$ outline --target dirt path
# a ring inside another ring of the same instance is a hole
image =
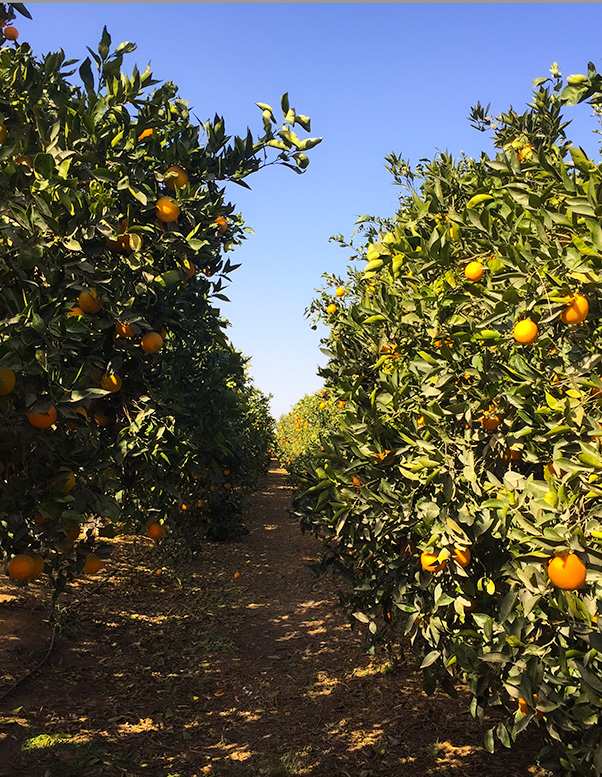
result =
[[[0,777],[96,777],[100,775],[171,777],[237,777],[307,775],[314,777],[406,777],[420,775],[471,777],[523,777],[542,774],[533,766],[536,742],[527,740],[514,750],[488,755],[482,747],[482,732],[466,710],[465,698],[454,701],[443,695],[426,697],[408,652],[408,664],[392,672],[384,655],[371,658],[337,607],[336,586],[330,578],[314,579],[304,565],[317,561],[321,546],[311,537],[302,535],[286,511],[291,499],[284,472],[273,467],[264,490],[254,497],[246,523],[251,532],[242,542],[204,546],[195,561],[161,569],[164,560],[147,541],[120,540],[110,566],[118,573],[96,592],[90,582],[73,592],[84,600],[63,618],[63,631],[47,664],[0,703]],[[15,596],[15,588],[0,588],[0,669],[6,686],[44,653],[49,633],[42,606],[47,593],[41,584]],[[149,548],[145,558],[132,567],[132,559]]]

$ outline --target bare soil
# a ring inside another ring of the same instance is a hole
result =
[[[534,760],[539,745],[535,726],[512,749],[490,754],[483,749],[483,730],[467,712],[467,692],[454,700],[443,694],[426,695],[409,649],[406,662],[393,668],[386,653],[369,656],[360,631],[353,631],[338,607],[337,583],[330,578],[314,578],[306,566],[320,559],[321,546],[313,537],[303,535],[286,511],[291,501],[285,473],[273,462],[264,488],[252,498],[246,521],[250,534],[239,542],[204,545],[195,559],[172,561],[148,539],[118,538],[105,576],[79,582],[65,596],[56,639],[44,664],[0,701],[0,777],[97,777],[101,775],[172,777],[286,777],[294,774],[315,777],[406,777],[426,774],[435,777],[543,777]],[[46,656],[53,631],[46,617],[50,593],[42,582],[26,587],[0,585],[0,695]]]

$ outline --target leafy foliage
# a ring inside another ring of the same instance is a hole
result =
[[[246,185],[245,178],[267,164],[284,164],[301,172],[308,164],[304,152],[320,139],[299,140],[293,127],[309,128],[309,118],[297,115],[283,96],[284,122],[278,129],[271,107],[262,105],[263,134],[255,139],[249,130],[245,139],[227,136],[224,120],[218,116],[199,127],[191,123],[188,108],[171,81],[158,86],[150,70],[122,72],[123,58],[136,47],[126,42],[114,48],[105,27],[98,48],[78,68],[83,87],[70,82],[76,63],[59,50],[38,61],[27,44],[0,48],[0,367],[9,378],[0,395],[0,550],[5,557],[24,552],[40,554],[59,591],[81,569],[90,550],[106,555],[101,538],[127,528],[143,532],[150,521],[167,522],[174,535],[196,541],[199,535],[220,538],[240,529],[241,499],[264,469],[273,431],[266,398],[249,383],[244,358],[229,343],[218,305],[235,266],[227,256],[244,238],[243,221],[225,200],[223,181]],[[30,413],[57,414],[40,418],[32,426]]]
[[[600,597],[602,593],[601,376],[600,290],[602,283],[602,168],[566,138],[561,108],[588,99],[594,105],[602,104],[602,81],[590,62],[587,76],[571,76],[566,87],[556,66],[550,79],[536,80],[533,102],[522,116],[510,110],[493,121],[479,105],[470,118],[481,129],[494,129],[495,155],[474,160],[441,154],[411,170],[408,163],[391,153],[387,166],[404,191],[393,219],[361,218],[365,243],[350,247],[364,268],[351,270],[345,305],[329,313],[330,296],[325,292],[312,305],[313,314],[330,326],[328,367],[321,371],[332,394],[346,401],[345,416],[310,467],[295,506],[303,526],[325,539],[324,567],[338,570],[349,584],[342,595],[351,619],[367,624],[374,637],[409,634],[429,693],[438,685],[453,695],[458,678],[469,682],[474,716],[493,706],[503,717],[486,736],[490,750],[497,740],[508,748],[527,724],[540,724],[546,738],[540,761],[557,775],[602,775]],[[571,553],[588,568],[584,587],[555,587],[546,573],[550,560]],[[585,297],[590,311],[580,324],[563,321],[576,293]],[[528,345],[515,340],[514,325],[525,318],[537,324],[537,338]],[[471,261],[483,268],[475,276],[471,281],[464,272]]]

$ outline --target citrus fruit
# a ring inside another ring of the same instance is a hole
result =
[[[484,268],[479,261],[471,261],[465,266],[464,273],[466,278],[471,281],[479,281],[483,276],[484,272]]]
[[[578,324],[583,322],[587,316],[589,311],[589,304],[587,299],[582,295],[578,293],[570,297],[564,298],[568,305],[560,314],[561,321],[566,324]]]
[[[0,144],[3,144],[6,140],[8,136],[8,133],[6,129],[3,125],[0,125]]]
[[[439,562],[438,559],[438,554],[433,553],[426,551],[422,551],[420,558],[420,562],[424,570],[431,572],[436,572],[442,570],[448,565],[446,560]]]
[[[560,556],[555,556],[549,561],[547,569],[550,581],[558,588],[565,590],[576,590],[582,587],[586,580],[587,570],[586,566],[576,554],[571,552],[564,557]]]
[[[115,393],[120,390],[122,386],[122,382],[120,376],[114,373],[110,374],[105,372],[101,379],[101,386],[103,389],[112,393]]]
[[[57,421],[57,409],[52,405],[49,410],[45,412],[36,412],[28,413],[28,420],[35,428],[45,429],[49,428]]]
[[[345,292],[345,289],[342,287],[337,287],[336,291],[335,292],[336,296],[340,298],[344,296]]]
[[[219,216],[214,219],[214,224],[215,222],[218,226],[219,232],[223,234],[226,232],[228,227],[226,219],[222,216]]]
[[[75,475],[68,467],[60,467],[57,476],[50,481],[48,486],[55,492],[65,495],[71,492],[75,485],[76,480]]]
[[[153,135],[153,130],[152,128],[148,128],[144,130],[138,136],[138,140],[142,140],[148,137]]]
[[[530,319],[523,319],[515,324],[513,331],[514,340],[522,344],[530,344],[534,342],[538,335],[538,328],[536,323]]]
[[[78,298],[79,307],[86,313],[93,314],[98,313],[102,307],[102,302],[99,298],[95,289],[89,289],[91,290],[81,292]]]
[[[471,551],[467,548],[459,548],[455,547],[453,552],[452,557],[454,561],[462,567],[466,567],[470,563],[471,557]]]
[[[153,539],[160,539],[164,533],[164,528],[161,524],[157,522],[152,522],[147,528],[147,536]]]
[[[102,562],[100,558],[94,554],[88,554],[86,558],[85,563],[83,569],[83,573],[92,575],[97,573],[102,567]]]
[[[142,349],[149,354],[159,353],[157,352],[163,347],[163,339],[159,333],[155,332],[148,332],[143,336],[141,344]]]
[[[75,306],[69,311],[67,315],[70,316],[81,316],[85,315],[84,311],[79,306]]]
[[[334,303],[332,303],[328,305],[327,309],[327,313],[332,314],[336,313],[337,307]]]
[[[37,555],[31,555],[33,563],[33,571],[29,579],[35,579],[41,575],[44,569],[44,561],[41,556]]]
[[[160,197],[156,204],[156,215],[159,220],[167,223],[175,221],[178,217],[180,213],[180,207],[174,200],[168,197]]]
[[[498,428],[501,422],[501,418],[497,415],[492,416],[485,416],[480,419],[484,429],[488,431],[493,431]]]
[[[9,394],[13,391],[15,384],[15,374],[11,369],[7,368],[0,367],[0,396],[5,396]]]
[[[8,572],[11,578],[18,580],[25,580],[30,578],[34,574],[35,568],[34,560],[30,554],[19,554],[14,556],[8,564]]]
[[[129,324],[123,324],[117,321],[115,325],[115,330],[118,335],[125,338],[133,338],[136,334]]]
[[[180,166],[171,166],[166,170],[166,174],[175,172],[176,176],[165,180],[165,186],[173,191],[176,185],[181,188],[187,184],[189,180],[188,174]]]
[[[13,41],[17,40],[19,34],[17,29],[13,26],[8,26],[4,28],[4,35],[7,40]]]
[[[23,164],[27,166],[30,170],[32,169],[32,165],[31,161],[28,157],[24,156],[20,156],[14,159],[14,164],[17,165],[21,165]]]
[[[101,409],[95,410],[93,415],[95,423],[103,427],[108,425],[110,420],[108,415]]]

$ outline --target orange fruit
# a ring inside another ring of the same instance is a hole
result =
[[[332,303],[328,305],[327,309],[327,313],[330,314],[334,314],[337,310],[337,306],[333,303]]]
[[[3,144],[6,140],[8,136],[8,133],[6,129],[3,125],[0,125],[0,144]]]
[[[230,470],[226,469],[223,470],[223,475],[227,477],[230,473]]]
[[[587,573],[587,569],[585,565],[575,553],[571,552],[564,557],[560,556],[556,556],[551,559],[548,564],[547,570],[549,578],[553,585],[563,590],[576,590],[580,588],[584,585]]]
[[[518,707],[523,715],[528,715],[532,711],[525,699],[521,698],[518,699]],[[533,693],[533,706],[535,707],[537,703],[537,694]],[[543,713],[537,709],[537,716],[540,720],[543,717]]]
[[[161,538],[164,533],[164,528],[161,524],[157,522],[152,522],[147,528],[147,536],[153,539],[157,540]]]
[[[339,298],[343,297],[345,293],[345,289],[342,287],[337,287],[336,291],[335,292],[336,296]]]
[[[155,332],[148,332],[142,337],[141,346],[144,351],[149,354],[159,353],[163,345],[163,339],[159,333]]]
[[[424,425],[425,421],[425,417],[422,415],[418,417],[416,422],[418,426],[419,425]]]
[[[18,39],[19,34],[17,29],[13,26],[8,26],[4,28],[4,35],[7,40],[14,41]]]
[[[85,563],[83,569],[83,573],[92,575],[98,573],[102,566],[102,562],[100,558],[94,554],[88,554],[86,558]]]
[[[214,219],[214,224],[215,222],[218,226],[219,230],[220,233],[224,234],[227,230],[228,227],[226,219],[222,216],[219,216]]]
[[[240,572],[235,572],[234,574],[234,578],[237,579],[241,577]]]
[[[438,554],[432,553],[427,551],[422,551],[420,558],[420,562],[424,570],[434,573],[443,569],[447,566],[447,561],[438,562]]]
[[[561,321],[566,324],[578,324],[583,322],[587,316],[589,311],[589,305],[588,300],[582,295],[577,293],[572,296],[564,298],[568,305],[560,314]]]
[[[15,580],[26,580],[31,578],[35,571],[35,567],[34,560],[30,554],[19,554],[14,556],[8,564],[8,572],[11,578]]]
[[[459,548],[455,547],[453,552],[452,557],[454,561],[462,567],[466,567],[470,563],[471,557],[471,551],[467,548]]]
[[[45,429],[49,428],[57,421],[57,409],[52,405],[49,410],[45,412],[36,412],[28,413],[28,420],[35,428]]]
[[[75,306],[69,311],[67,315],[70,316],[80,316],[85,315],[84,311],[79,306]]]
[[[465,266],[464,273],[466,278],[471,281],[480,281],[483,276],[484,272],[484,268],[479,261],[471,261]]]
[[[88,420],[88,415],[86,410],[83,406],[79,406],[74,409],[74,413],[81,415],[84,420]],[[65,425],[70,429],[77,429],[77,425],[74,421],[70,421]]]
[[[112,393],[119,391],[122,386],[122,381],[118,374],[113,373],[111,374],[105,373],[102,377],[100,382],[103,389]]]
[[[30,169],[32,169],[32,165],[31,161],[28,157],[24,156],[20,156],[14,159],[14,164],[16,165],[20,165],[24,164]]]
[[[54,491],[60,494],[66,495],[70,493],[74,487],[76,481],[75,474],[67,467],[60,467],[57,476],[49,482],[49,487]]]
[[[133,338],[136,334],[129,324],[123,324],[117,321],[115,325],[115,330],[118,335],[125,338]]]
[[[153,135],[153,130],[152,128],[148,128],[144,130],[138,136],[138,140],[142,140],[148,137]]]
[[[62,545],[63,549],[67,550],[71,548],[73,541],[78,539],[81,529],[79,524],[72,522],[66,521],[61,522],[61,529],[66,535],[66,544]]]
[[[170,167],[166,170],[166,174],[174,172],[177,174],[176,176],[165,180],[166,187],[173,191],[176,185],[181,188],[187,184],[189,180],[188,174],[180,166],[175,165]]]
[[[229,482],[225,482],[227,483],[224,483],[224,488],[228,490],[229,489],[231,488],[231,484]]]
[[[103,427],[108,425],[110,420],[108,415],[101,409],[95,410],[93,415],[95,423]]]
[[[91,290],[81,292],[78,298],[79,307],[86,313],[93,314],[98,313],[102,307],[102,302],[99,298],[95,289],[89,289]]]
[[[480,419],[484,429],[488,431],[493,431],[497,429],[501,422],[501,418],[497,415],[492,416],[485,416]]]
[[[41,575],[44,569],[44,561],[41,556],[37,555],[31,555],[34,567],[33,571],[29,579],[35,579]]]
[[[11,369],[7,368],[0,367],[0,396],[5,396],[9,394],[13,391],[15,384],[15,374]]]
[[[167,223],[175,221],[178,217],[180,213],[180,207],[172,198],[166,197],[160,197],[156,204],[156,215],[159,220]]]
[[[531,344],[537,339],[538,333],[538,328],[536,323],[530,319],[523,319],[515,324],[513,331],[514,340],[522,344]]]

